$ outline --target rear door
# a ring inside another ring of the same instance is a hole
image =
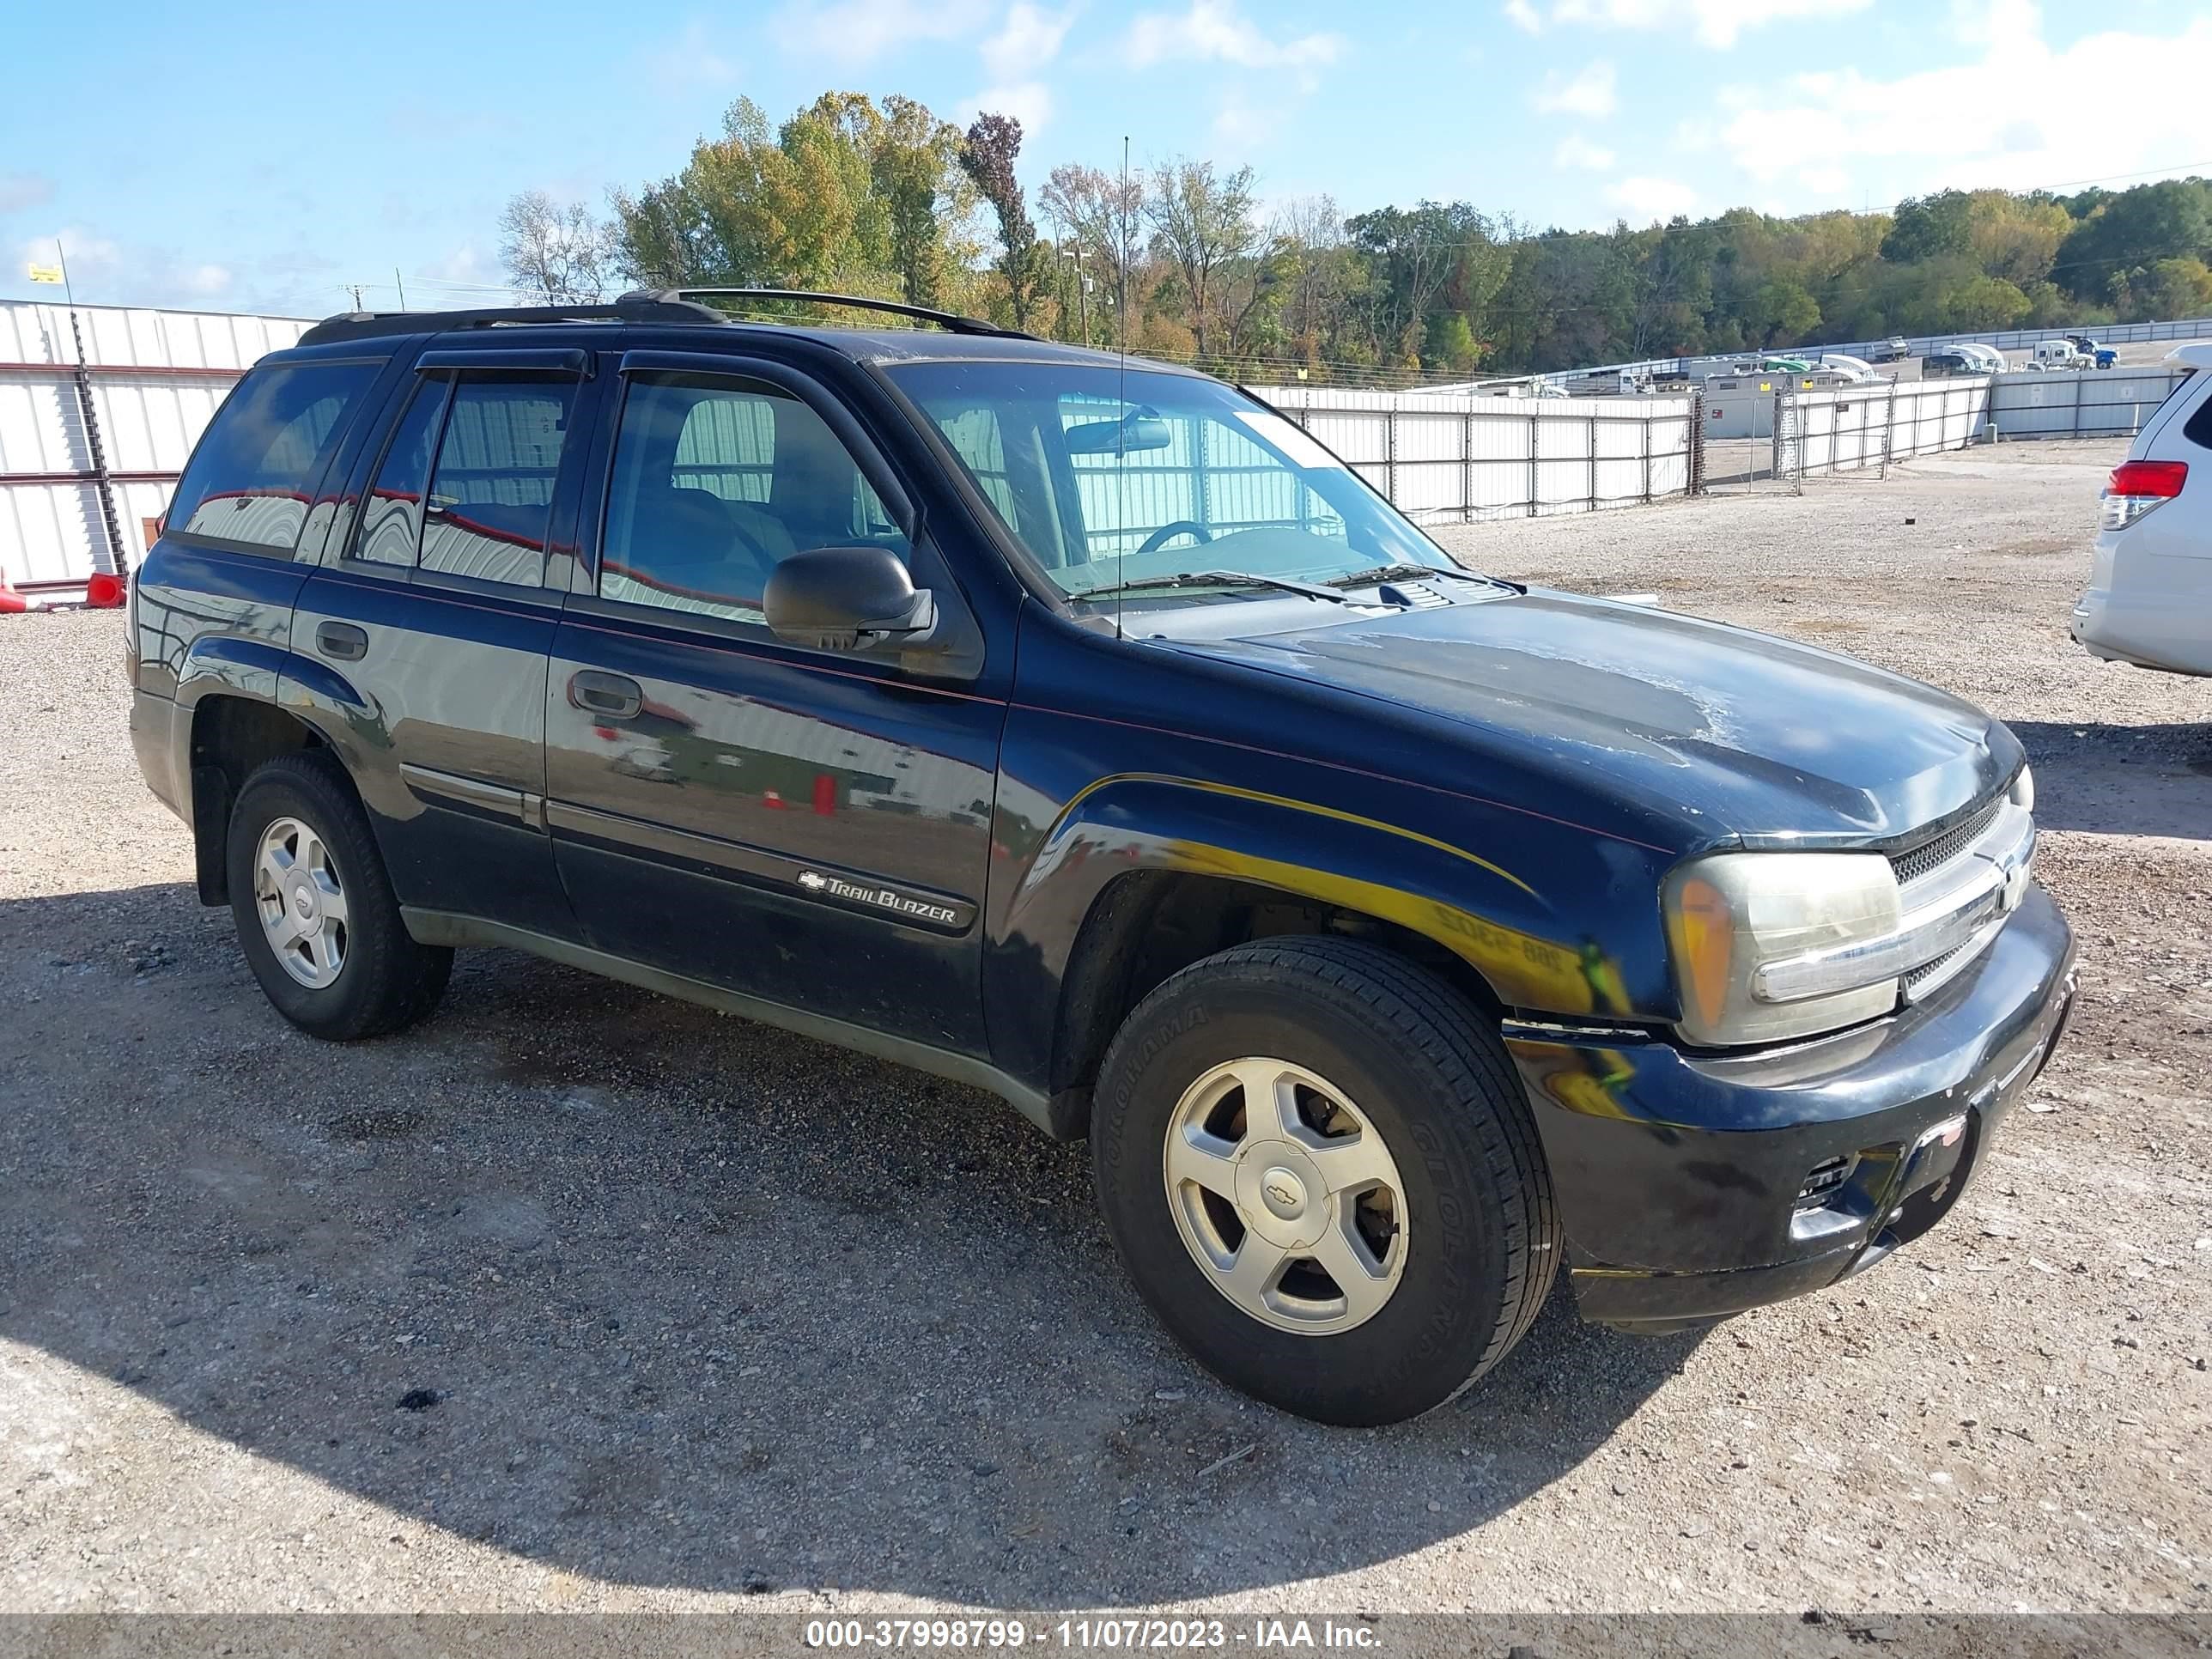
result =
[[[302,591],[293,626],[293,652],[316,666],[287,693],[307,705],[343,748],[373,818],[402,904],[488,919],[562,938],[575,932],[544,826],[544,708],[549,652],[566,584],[562,551],[571,542],[593,389],[582,352],[441,349],[423,355],[382,445],[362,466],[343,510],[334,556]]]
[[[559,867],[592,945],[740,994],[943,1049],[982,1054],[978,909],[984,891],[1003,698],[985,690],[976,626],[881,453],[837,396],[790,367],[763,360],[631,353],[610,397],[612,444],[595,562],[556,629],[547,698],[548,811]],[[797,550],[861,542],[890,548],[938,598],[945,647],[923,654],[818,653],[780,642],[766,629],[760,601],[769,571]]]

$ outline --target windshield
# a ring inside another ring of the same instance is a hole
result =
[[[935,426],[998,515],[1051,581],[1075,599],[1158,577],[1218,571],[1319,584],[1392,566],[1456,568],[1430,539],[1293,422],[1215,380],[1136,368],[1005,362],[951,362],[893,367],[888,374]],[[1195,585],[1146,591],[1147,601],[1188,603]],[[1216,588],[1208,598],[1266,593],[1264,587]]]

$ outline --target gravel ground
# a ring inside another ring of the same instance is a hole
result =
[[[1216,1387],[1170,1347],[1121,1279],[1090,1200],[1083,1150],[1049,1145],[987,1097],[512,954],[465,954],[440,1016],[414,1034],[339,1049],[295,1035],[261,1000],[221,915],[192,902],[186,836],[137,782],[125,735],[119,617],[85,612],[0,623],[0,672],[24,713],[0,753],[0,1607],[18,1610],[874,1608],[948,1601],[1046,1608],[1121,1602],[1235,1609],[2201,1609],[2209,1607],[2212,1189],[2205,1171],[2212,1025],[2212,686],[2093,663],[2065,639],[2097,483],[2118,445],[2014,446],[1776,495],[1448,532],[1463,556],[1492,569],[1596,592],[1659,590],[1667,602],[1844,648],[1965,692],[2015,724],[2034,754],[2044,802],[2043,869],[2083,935],[2085,1003],[2073,1035],[1954,1218],[1906,1254],[1837,1291],[1740,1317],[1700,1337],[1641,1341],[1582,1328],[1557,1299],[1520,1351],[1449,1409],[1388,1431],[1333,1431],[1282,1418]]]

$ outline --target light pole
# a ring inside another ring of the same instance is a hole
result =
[[[1076,290],[1084,344],[1088,347],[1090,343],[1090,331],[1087,312],[1087,279],[1082,269],[1080,246],[1073,248],[1061,247],[1061,258],[1072,263],[1073,283]]]

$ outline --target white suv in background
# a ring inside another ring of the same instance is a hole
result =
[[[2212,676],[2212,344],[2195,343],[2177,348],[2166,359],[2190,374],[2153,415],[2103,492],[2089,586],[2076,604],[2070,620],[2073,636],[2094,656],[2176,672]]]

